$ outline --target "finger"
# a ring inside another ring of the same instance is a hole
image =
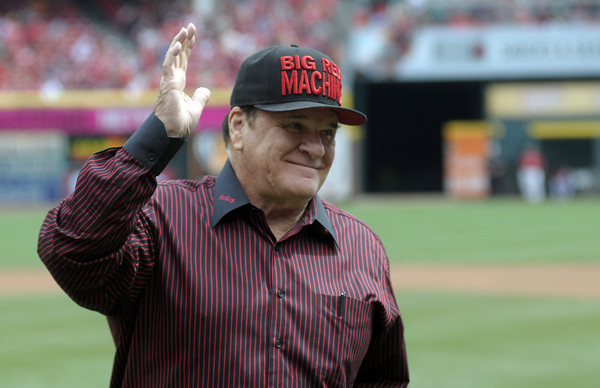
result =
[[[194,24],[193,23],[189,23],[187,27],[188,39],[192,40],[196,33],[196,28]]]
[[[178,56],[182,49],[182,43],[187,36],[187,32],[185,28],[182,28],[174,37],[169,47],[165,56],[165,60],[163,64],[164,66],[176,64],[175,63],[174,59]]]
[[[182,41],[182,46],[181,51],[178,55],[178,59],[177,65],[186,72],[187,70],[188,60],[191,53],[191,48],[196,40],[194,35],[195,31],[195,26],[190,23],[186,32],[187,32],[185,37]]]
[[[175,36],[170,46],[170,48],[177,47],[182,47],[182,45],[184,41],[187,37],[187,31],[185,28],[181,28],[181,29]],[[177,55],[178,53],[174,54]]]
[[[179,40],[180,42],[180,37],[183,31],[183,29],[181,29],[173,38],[173,39],[169,47],[169,51]]]
[[[190,22],[187,27],[188,31],[190,31],[194,33],[196,32],[196,28],[194,23]]]
[[[193,36],[190,41],[188,48],[188,50],[192,51],[191,50],[191,49],[194,45],[196,40],[196,38],[197,37]]]
[[[190,40],[186,38],[183,42],[183,46],[181,51],[179,55],[179,65],[185,72],[187,69],[187,65],[189,56],[191,51],[190,46]]]
[[[182,51],[180,55],[181,57],[181,68],[185,71],[187,72],[187,68],[188,66],[189,60],[191,53],[191,49],[190,47],[192,42],[190,42],[190,45],[183,50]]]
[[[184,49],[181,43],[177,42],[179,43],[179,49],[177,53],[173,55],[173,60],[174,58],[173,64],[175,68],[179,68],[181,63],[181,56]]]
[[[187,61],[189,41],[186,37],[181,42],[180,50],[179,51],[176,56],[175,60],[175,64],[177,68],[181,68],[185,70],[187,66]]]
[[[163,68],[166,68],[172,66],[177,66],[177,60],[178,56],[182,49],[181,43],[178,41],[173,43],[173,44],[168,50],[165,56],[165,58],[163,64]]]
[[[182,51],[184,55],[181,59],[183,59],[181,65],[184,71],[187,71],[187,67],[190,55],[193,47],[196,40],[196,35],[195,37],[196,29],[194,23],[189,23],[187,30],[187,36],[183,43]]]
[[[183,43],[187,40],[188,32],[186,28],[182,27],[178,33],[174,37],[167,52],[165,59],[165,65],[172,65],[179,66],[177,59],[180,53],[184,49]]]
[[[169,47],[165,56],[163,64],[163,69],[165,69],[173,65],[175,60],[175,53],[179,51],[180,49],[177,44],[173,46]]]

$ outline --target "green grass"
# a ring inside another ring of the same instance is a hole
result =
[[[83,309],[70,300],[66,295],[55,295],[0,298],[0,366],[1,386],[6,387],[33,388],[108,387],[112,365],[114,348],[106,320],[100,314]]]
[[[597,386],[600,361],[600,337],[596,334],[600,323],[600,301],[511,298],[454,294],[403,293],[397,297],[404,317],[411,376],[413,388],[497,388],[509,386],[515,388],[551,388],[566,387],[591,388]],[[0,348],[0,373],[3,387],[33,388],[108,387],[114,348],[105,319],[98,314],[84,310],[62,295],[36,297],[0,298],[0,333],[3,333]]]
[[[600,301],[492,297],[461,294],[419,294],[409,293],[396,296],[404,317],[412,388],[494,388],[498,387],[527,388],[550,388],[567,387],[590,388],[598,386],[598,367],[600,363],[600,337],[596,334],[600,323]]]
[[[549,201],[539,205],[529,205],[518,199],[492,199],[484,201],[457,201],[442,199],[402,199],[388,197],[384,198],[371,198],[353,202],[339,204],[345,209],[363,219],[379,234],[386,247],[391,262],[482,262],[486,263],[529,262],[598,261],[598,232],[600,228],[600,198],[584,199],[565,203]],[[39,266],[36,251],[37,235],[47,209],[12,211],[0,211],[0,244],[6,249],[0,260],[0,267],[15,266]]]
[[[363,219],[380,235],[392,262],[438,262],[497,263],[572,262],[576,261],[583,262],[597,261],[599,257],[598,231],[600,231],[600,199],[579,200],[567,203],[549,201],[539,205],[529,205],[518,199],[494,199],[483,201],[458,201],[434,199],[406,200],[382,198],[340,205],[346,210]]]
[[[401,292],[397,297],[405,322],[412,388],[490,388],[510,386],[514,388],[597,387],[600,361],[600,300],[507,297],[458,293]],[[600,199],[588,199],[565,203],[548,202],[534,207],[515,199],[495,199],[478,202],[465,202],[440,199],[394,199],[388,197],[364,199],[341,206],[365,220],[382,238],[392,262],[451,263],[496,263],[591,262],[599,259]],[[0,386],[33,388],[108,387],[114,347],[105,318],[98,314],[82,309],[64,295],[0,297]],[[36,254],[37,233],[47,209],[16,210],[0,210],[0,242],[4,250],[0,258],[0,268],[42,267]]]
[[[44,218],[49,209],[35,207],[31,209],[14,209],[0,208],[0,244],[3,248],[3,252],[0,258],[0,268],[5,267],[25,267],[40,266],[41,264],[37,256],[37,244],[38,234]]]

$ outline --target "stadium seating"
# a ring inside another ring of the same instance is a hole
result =
[[[316,2],[297,0],[276,1],[264,0],[234,0],[216,1],[213,13],[202,15],[193,12],[189,1],[163,2],[149,0],[127,1],[105,0],[93,2],[65,0],[55,2],[3,0],[0,10],[0,88],[4,90],[50,90],[99,88],[124,88],[139,89],[156,88],[160,77],[160,65],[170,39],[180,26],[192,21],[199,27],[198,46],[190,64],[189,84],[211,87],[227,87],[232,84],[237,67],[249,53],[269,45],[294,43],[319,49],[338,59],[345,55],[345,38],[348,28],[358,32],[376,28],[383,32],[376,35],[380,45],[390,49],[378,54],[383,58],[370,58],[369,63],[399,60],[410,45],[411,33],[420,26],[440,24],[456,26],[487,24],[527,24],[576,22],[587,23],[598,21],[600,6],[594,2],[573,0],[569,2],[552,0],[524,2],[512,1],[490,2],[464,0],[453,2],[427,0],[413,1],[362,1],[320,0]],[[350,17],[353,22],[344,24],[339,8],[353,5]]]
[[[156,88],[160,78],[160,65],[172,37],[183,24],[193,21],[199,29],[197,47],[190,64],[189,84],[211,87],[226,87],[231,85],[241,61],[250,53],[267,45],[296,43],[313,47],[331,53],[337,45],[331,40],[336,0],[321,0],[308,6],[303,1],[289,0],[280,3],[264,0],[232,0],[219,2],[216,11],[209,15],[196,15],[184,1],[174,3],[143,1],[121,5],[118,1],[105,0],[90,6],[74,1],[59,1],[54,6],[43,2],[33,2],[18,8],[12,0],[0,7],[0,88],[4,90],[132,88],[139,89]]]

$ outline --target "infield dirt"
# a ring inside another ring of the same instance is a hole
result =
[[[473,265],[406,265],[393,265],[391,269],[392,282],[397,293],[405,291],[460,292],[522,296],[537,296],[600,299],[600,264],[512,265],[477,266]],[[50,275],[44,268],[38,269],[3,269],[0,273],[0,296],[11,295],[36,295],[55,292],[62,292]]]

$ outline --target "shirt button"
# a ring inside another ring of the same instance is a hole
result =
[[[283,290],[282,289],[278,289],[280,290],[277,290],[277,295],[279,298],[283,298],[284,294]]]
[[[275,344],[275,345],[277,348],[281,348],[282,346],[282,341],[280,339],[276,339]]]

